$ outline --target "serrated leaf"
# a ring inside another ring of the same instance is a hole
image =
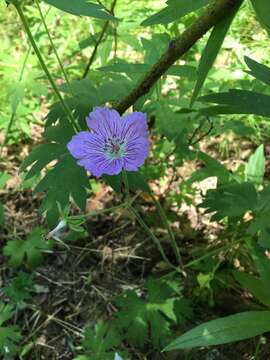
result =
[[[114,328],[107,323],[100,321],[96,325],[94,331],[90,328],[85,329],[84,339],[82,344],[84,348],[87,352],[87,358],[94,360],[113,360],[114,351],[112,351],[113,348],[118,346],[121,342],[121,338]]]
[[[3,326],[6,321],[12,318],[12,317],[14,313],[13,307],[11,305],[7,305],[0,303],[0,355],[6,356],[10,356],[15,355],[17,348],[16,343],[20,340],[21,336],[17,327],[18,326]]]
[[[192,96],[191,102],[191,106],[195,101],[204,83],[209,71],[212,67],[221,48],[227,33],[230,27],[235,15],[235,13],[229,16],[222,20],[216,25],[214,27],[204,49],[198,66],[197,75],[198,79],[195,86]]]
[[[25,261],[29,267],[33,268],[41,264],[43,258],[42,251],[50,249],[50,245],[44,238],[44,230],[40,228],[35,228],[28,236],[26,240],[20,240],[22,239],[14,240],[10,240],[5,246],[3,251],[4,255],[9,258],[8,264],[13,267],[17,267]]]
[[[170,333],[170,323],[168,319],[172,322],[176,322],[176,316],[174,312],[175,305],[179,298],[178,289],[168,280],[157,280],[149,279],[146,283],[147,294],[144,300],[134,292],[136,291],[129,291],[116,299],[116,304],[119,310],[116,314],[116,323],[119,328],[125,331],[128,340],[131,344],[140,348],[143,348],[150,339],[156,348],[160,348],[167,340]]]
[[[20,168],[20,171],[25,171],[30,165],[31,167],[25,177],[26,181],[34,176],[39,175],[43,168],[54,160],[58,159],[63,153],[67,153],[66,147],[61,144],[53,143],[46,144],[42,144],[37,146],[23,162]]]
[[[211,1],[209,0],[190,0],[186,1],[172,0],[167,0],[167,7],[158,12],[142,22],[141,26],[148,26],[156,24],[161,24],[165,25],[176,20],[178,20],[182,17],[192,12],[197,10],[206,5]]]
[[[226,217],[235,218],[243,216],[247,211],[251,211],[255,209],[257,205],[257,194],[254,186],[252,183],[246,182],[239,184],[235,182],[232,182],[221,185],[218,185],[216,189],[212,189],[208,190],[200,206],[207,209],[206,213],[214,213],[211,220],[220,220]]]
[[[69,202],[70,196],[71,196],[77,205],[83,210],[86,204],[87,190],[90,186],[86,171],[76,163],[74,159],[69,155],[64,155],[52,169],[47,172],[45,176],[36,187],[34,193],[46,191],[47,193],[46,198],[44,199],[42,207],[44,211],[52,211],[58,213],[57,208],[57,202],[63,210]],[[54,222],[57,222],[57,216],[56,218]]]
[[[250,70],[248,73],[257,79],[261,81],[267,85],[270,85],[270,68],[264,65],[259,63],[252,59],[246,56],[245,59],[245,61],[248,66]]]
[[[14,311],[13,306],[12,306],[8,304],[7,305],[2,303],[0,303],[0,326],[1,326],[8,320],[13,316]]]
[[[246,167],[246,181],[250,181],[254,183],[259,185],[263,183],[263,181],[265,170],[265,164],[264,149],[264,145],[262,144],[256,149],[255,153],[251,155],[248,161],[248,163]]]
[[[270,311],[250,311],[236,314],[210,321],[200,325],[194,328],[181,336],[168,345],[163,351],[167,351],[205,346],[218,345],[250,338],[264,333],[270,330]]]
[[[216,160],[205,153],[204,153],[200,151],[198,153],[198,160],[199,158],[203,162],[205,166],[201,169],[197,171],[195,171],[187,181],[188,184],[198,181],[201,181],[209,177],[213,177],[213,176],[218,178],[220,182],[227,182],[230,178],[231,177],[231,173],[226,168],[226,167]]]
[[[8,285],[3,288],[3,292],[7,295],[12,302],[17,304],[26,300],[30,298],[31,298],[31,293],[34,289],[32,276],[26,273],[20,272],[17,276],[10,281]]]
[[[98,4],[93,3],[88,1],[89,0],[76,0],[76,2],[75,2],[68,0],[43,0],[44,2],[61,10],[68,13],[79,16],[88,16],[100,19],[109,20],[115,20],[115,17],[110,14],[106,12],[104,7]]]

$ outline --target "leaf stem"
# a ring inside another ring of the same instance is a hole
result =
[[[90,57],[87,65],[84,71],[82,78],[84,79],[88,75],[90,68],[93,63],[95,59],[98,48],[103,40],[105,34],[109,25],[109,20],[107,20],[104,25],[99,36],[99,37],[96,42],[92,53]],[[114,13],[115,5],[116,7],[117,0],[113,0],[109,13],[112,14]]]
[[[163,259],[169,267],[175,269],[173,270],[177,270],[175,266],[171,263],[164,252],[163,248],[159,240],[154,234],[144,221],[136,209],[130,204],[128,204],[127,207],[130,211],[136,218],[138,222],[145,231],[153,241],[154,243],[157,247]]]
[[[74,119],[70,109],[69,108],[65,102],[47,66],[37,45],[31,31],[27,20],[21,7],[20,2],[19,0],[14,0],[13,3],[23,24],[24,27],[30,42],[34,50],[42,68],[46,75],[62,106],[75,132],[76,132],[80,131]]]
[[[171,245],[177,260],[180,266],[180,268],[183,268],[183,263],[179,248],[176,242],[176,240],[174,234],[170,225],[167,217],[165,212],[160,204],[160,203],[155,197],[153,193],[151,191],[151,197],[154,202],[160,217],[163,223],[163,224],[167,230],[168,233],[171,241]]]

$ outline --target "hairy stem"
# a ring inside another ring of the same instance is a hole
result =
[[[193,24],[184,31],[177,39],[172,42],[167,50],[140,81],[134,89],[122,100],[114,108],[121,114],[123,113],[131,106],[142,96],[148,93],[151,88],[170,67],[172,65],[179,59],[207,32],[215,25],[228,16],[229,16],[240,7],[244,0],[215,0],[208,6],[203,14],[193,22]]]
[[[86,78],[86,76],[87,76],[91,66],[93,63],[95,59],[97,51],[99,47],[102,42],[105,35],[108,27],[109,25],[109,20],[107,20],[104,25],[99,36],[99,37],[96,42],[92,53],[90,57],[86,67],[83,74],[82,78]],[[111,7],[109,11],[112,15],[114,13],[115,5],[116,7],[117,0],[113,0]]]
[[[166,215],[165,212],[159,202],[155,197],[153,193],[151,191],[151,197],[154,202],[158,212],[163,224],[167,230],[168,233],[171,241],[172,248],[176,257],[177,260],[181,268],[183,268],[183,263],[178,245],[177,245],[175,237],[173,232]]]
[[[140,215],[137,211],[132,205],[128,204],[127,207],[130,211],[136,218],[138,222],[145,231],[153,241],[156,246],[158,249],[163,259],[167,264],[169,267],[174,269],[175,270],[176,268],[169,260],[164,252],[163,248],[159,240],[154,234],[150,228],[149,228]]]
[[[76,132],[79,131],[78,127],[76,124],[71,112],[69,108],[65,102],[47,66],[37,45],[31,31],[27,20],[21,7],[20,1],[17,0],[13,2],[13,3],[23,24],[24,27],[30,42],[34,50],[42,68],[46,75],[61,104],[63,109],[65,112],[72,126]]]
[[[68,79],[68,77],[63,65],[59,56],[57,50],[55,46],[49,30],[41,9],[40,5],[39,4],[39,0],[35,0],[36,5],[38,9],[40,17],[46,32],[52,48],[54,53],[56,57],[60,68],[67,84],[69,88],[71,94],[73,94],[73,92],[72,88]]]

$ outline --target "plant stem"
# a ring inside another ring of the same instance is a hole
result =
[[[174,234],[170,225],[167,217],[164,210],[163,209],[159,202],[155,197],[153,193],[151,191],[151,197],[154,202],[160,217],[163,223],[163,224],[167,230],[171,241],[172,248],[176,257],[177,260],[181,268],[183,268],[183,263],[178,245],[177,245]]]
[[[218,248],[208,252],[208,253],[203,255],[200,257],[196,259],[192,260],[184,265],[184,268],[186,268],[190,267],[195,264],[196,264],[205,259],[215,255],[219,253],[223,250],[231,249],[233,246],[238,244],[242,242],[244,240],[240,239],[242,240],[237,240],[232,242],[232,243],[224,245]]]
[[[127,173],[124,169],[122,172],[122,175],[123,181],[125,188],[126,202],[129,203],[130,197],[129,185],[128,180]]]
[[[103,40],[105,34],[109,25],[109,20],[107,20],[104,25],[101,31],[99,38],[98,38],[93,50],[93,51],[90,57],[87,65],[83,74],[82,78],[86,78],[86,76],[87,76],[91,66],[93,63],[95,59],[98,48]],[[112,14],[114,13],[115,5],[116,7],[117,0],[113,0],[111,7],[109,12]]]
[[[169,260],[164,252],[163,248],[159,240],[154,234],[144,221],[135,208],[130,204],[128,204],[127,207],[130,211],[136,218],[138,222],[148,235],[150,236],[154,243],[157,247],[163,259],[169,267],[174,269],[175,271],[176,269],[176,268]]]
[[[238,10],[244,0],[217,0],[210,3],[203,14],[192,23],[177,39],[172,42],[167,50],[140,81],[130,93],[115,106],[115,108],[121,115],[142,96],[148,93],[151,88],[172,65],[179,59],[207,32],[215,25],[228,16]]]
[[[38,9],[43,25],[45,29],[51,45],[58,62],[59,65],[63,75],[68,86],[70,91],[70,93],[74,95],[73,92],[72,88],[68,79],[68,77],[60,58],[57,51],[47,25],[44,17],[40,6],[39,4],[39,0],[34,0]]]
[[[20,2],[21,1],[15,0],[13,3],[23,24],[24,27],[30,42],[34,50],[42,68],[45,73],[61,104],[75,132],[79,131],[78,127],[75,122],[71,112],[69,108],[65,102],[58,88],[55,83],[53,78],[46,64],[38,47],[32,34],[27,20],[21,7]]]

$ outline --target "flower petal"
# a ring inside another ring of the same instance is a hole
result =
[[[89,158],[85,158],[79,161],[78,164],[82,166],[88,171],[95,176],[98,177],[102,176],[103,174],[112,175],[116,175],[120,173],[123,167],[123,159],[108,160],[105,156],[100,156],[96,157],[92,156],[87,157]]]
[[[145,113],[139,112],[134,112],[132,113],[127,115],[123,117],[122,124],[122,135],[121,137],[126,139],[133,138],[137,138],[138,136],[148,138],[147,118]]]
[[[98,107],[93,110],[86,119],[88,127],[95,133],[96,133],[104,137],[105,139],[110,138],[114,135],[118,135],[119,133],[120,128],[121,120],[119,113],[115,110],[111,110],[107,108],[103,107]]]
[[[130,171],[135,171],[139,168],[138,167],[142,166],[149,153],[149,143],[147,139],[143,138],[138,138],[136,139],[128,142],[126,150],[126,154],[124,158],[124,169]]]
[[[72,156],[78,159],[87,156],[89,149],[88,142],[91,141],[91,133],[86,131],[83,131],[73,136],[71,140],[67,145],[67,147]]]

